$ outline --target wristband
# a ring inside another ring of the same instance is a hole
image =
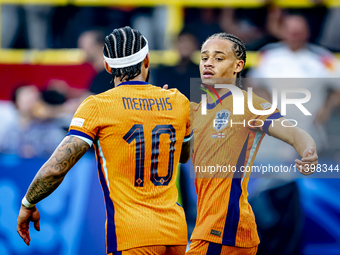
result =
[[[22,199],[22,205],[23,205],[27,208],[31,208],[35,206],[35,204],[32,204],[27,201],[26,196]]]

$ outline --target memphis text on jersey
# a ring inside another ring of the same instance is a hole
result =
[[[158,98],[140,98],[122,97],[122,102],[124,106],[124,109],[151,111],[155,110],[162,111],[166,111],[171,110],[173,109],[172,105],[169,101],[171,97],[162,98],[164,97]]]

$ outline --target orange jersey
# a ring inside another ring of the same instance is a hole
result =
[[[247,188],[250,172],[243,174],[241,167],[252,166],[261,142],[272,120],[282,117],[277,108],[272,115],[256,115],[249,111],[247,104],[248,98],[247,92],[243,91],[244,97],[244,115],[233,115],[233,98],[230,92],[221,97],[222,103],[218,100],[217,104],[207,104],[207,115],[201,115],[201,104],[192,104],[191,114],[192,121],[191,125],[194,131],[194,145],[192,158],[195,174],[195,185],[198,198],[196,226],[191,237],[192,240],[197,239],[225,245],[243,247],[253,247],[259,244],[259,240],[254,215],[247,199],[248,195]],[[265,100],[253,94],[253,105],[255,109],[262,110],[269,108],[270,104]],[[208,173],[205,167],[215,166],[215,170]]]
[[[79,107],[73,119],[69,130],[69,134],[93,141],[96,153],[100,181],[102,186],[105,200],[107,216],[106,227],[107,253],[145,246],[158,245],[187,245],[187,231],[184,210],[177,203],[178,193],[175,184],[177,172],[177,166],[180,157],[183,140],[190,138],[190,103],[187,98],[176,89],[165,90],[144,82],[131,81],[122,83],[115,88],[98,95],[88,97]]]

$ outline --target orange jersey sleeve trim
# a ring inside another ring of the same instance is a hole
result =
[[[90,135],[81,131],[73,129],[70,129],[68,133],[67,132],[67,136],[72,135],[76,136],[80,136],[88,139],[92,141],[93,143],[94,139],[91,135]]]
[[[97,159],[97,164],[100,183],[101,184],[104,196],[106,212],[107,217],[106,226],[106,241],[107,253],[113,252],[117,251],[117,236],[116,232],[115,215],[115,210],[113,202],[111,198],[110,197],[110,191],[108,186],[102,169],[103,169],[101,160],[100,155],[99,148],[95,143],[95,148]]]

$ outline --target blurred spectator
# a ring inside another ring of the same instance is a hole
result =
[[[50,36],[50,16],[53,9],[51,6],[41,5],[42,6],[30,5],[21,6],[17,5],[1,5],[1,28],[2,48],[23,48],[44,49],[48,47]],[[26,33],[28,38],[23,37]],[[23,41],[27,42],[26,45]]]
[[[24,85],[15,89],[13,95],[13,102],[17,110],[17,116],[11,123],[7,125],[7,130],[1,133],[0,142],[0,152],[7,154],[15,154],[25,158],[40,157],[49,156],[55,149],[64,137],[66,133],[56,119],[55,116],[58,112],[61,106],[65,101],[65,97],[56,91],[45,91],[42,95],[35,85]]]
[[[195,9],[185,9],[185,28],[191,31],[198,40],[200,45],[210,36],[215,33],[222,32],[220,25],[218,23],[218,18],[220,13],[220,9],[206,8]]]
[[[194,35],[188,30],[183,30],[179,35],[177,40],[175,46],[180,56],[180,61],[176,66],[166,67],[160,67],[155,73],[156,85],[161,86],[164,84],[168,84],[170,88],[176,88],[193,102],[193,94],[190,96],[190,78],[199,78],[199,67],[191,60],[193,53],[199,49],[198,41]],[[180,164],[180,188],[182,191],[182,203],[186,216],[188,227],[188,235],[190,236],[193,230],[196,220],[196,194],[194,188],[193,178],[190,178],[190,162],[186,164]],[[200,98],[200,92],[197,96]]]
[[[86,94],[87,90],[85,89],[76,88],[70,87],[70,86],[66,81],[62,79],[54,78],[55,79],[50,79],[47,84],[47,90],[51,90],[56,91],[63,95],[68,99],[72,99],[82,97],[85,92]]]
[[[328,13],[325,20],[321,37],[319,43],[323,46],[333,51],[339,52],[340,50],[340,38],[339,27],[338,27],[340,23],[340,8],[332,8],[328,10]]]
[[[100,30],[104,32],[104,34],[109,34],[114,27],[123,27],[130,24],[130,20],[133,12],[131,7],[111,7],[81,6],[81,7],[73,5],[70,0],[69,5],[56,7],[52,19],[53,41],[53,48],[77,48],[77,41],[79,37],[84,31],[95,30]]]
[[[267,11],[268,7],[265,6],[260,8],[254,9],[235,9],[229,8],[223,9],[220,18],[220,26],[222,30],[228,33],[233,34],[241,39],[246,45],[248,50],[257,50],[261,47],[268,43],[272,42],[276,42],[277,40],[274,36],[267,32],[267,25],[270,20],[272,16],[272,10]]]
[[[165,33],[167,26],[168,15],[166,6],[158,6],[151,9],[149,8],[140,8],[135,11],[131,19],[132,27],[138,30],[147,38],[150,50],[163,50],[166,48],[165,41]]]
[[[297,126],[304,129],[315,139],[319,155],[331,142],[327,139],[326,130],[320,122],[315,120],[327,96],[326,85],[340,87],[336,79],[329,79],[339,76],[339,72],[337,59],[328,51],[316,45],[309,43],[310,33],[307,21],[303,16],[296,15],[282,16],[281,10],[277,9],[272,17],[278,21],[271,24],[275,29],[278,38],[282,38],[282,42],[266,45],[261,51],[259,65],[248,73],[247,84],[254,87],[255,93],[271,101],[272,88],[277,88],[280,96],[281,89],[301,88],[306,89],[311,93],[311,99],[303,105],[313,116],[306,116],[294,105],[288,105],[286,119],[297,120]],[[295,187],[294,180],[288,179],[291,175],[287,173],[282,173],[283,179],[261,179],[253,180],[262,190],[259,196],[252,199],[252,204],[256,217],[261,220],[258,223],[258,229],[261,239],[258,254],[301,254],[301,246],[302,240],[301,233],[303,226],[303,219],[299,205],[298,193]],[[275,166],[293,163],[297,155],[292,147],[268,136],[265,136],[255,161],[265,165],[268,161]],[[301,93],[289,93],[287,98],[304,98]],[[288,183],[284,189],[279,188],[284,180]],[[263,217],[263,211],[264,207],[268,217]],[[279,196],[283,200],[276,204]],[[293,208],[290,212],[288,208]],[[285,226],[292,226],[291,228]]]
[[[330,146],[319,154],[324,157],[338,159],[340,158],[340,138],[339,134],[340,126],[340,91],[335,91],[331,88],[328,88],[327,92],[327,96],[325,102],[322,107],[318,113],[316,120],[325,126],[326,131],[327,135],[327,142]]]
[[[313,28],[312,30],[309,30],[309,34],[308,41],[314,43],[316,43],[319,39],[323,24],[326,16],[327,10],[326,6],[322,4],[318,3],[318,4],[311,8],[307,8],[297,9],[296,8],[290,9],[283,9],[279,7],[275,6],[271,6],[268,10],[268,14],[266,27],[269,34],[280,40],[284,40],[285,36],[283,27],[285,18],[287,15],[294,16],[303,16],[309,26]]]
[[[82,33],[78,40],[78,47],[84,51],[86,56],[86,62],[92,65],[97,74],[92,81],[89,89],[92,94],[98,94],[106,91],[113,88],[112,83],[111,85],[112,76],[106,71],[104,67],[103,48],[105,37],[104,32],[97,30],[85,31],[87,32]]]
[[[311,8],[297,9],[298,10],[291,9],[289,12],[290,15],[300,15],[306,18],[307,21],[310,28],[310,33],[309,42],[314,43],[318,43],[321,34],[323,29],[323,25],[325,21],[327,14],[328,10],[325,4],[321,2],[325,0],[314,0],[314,2],[319,2]]]
[[[310,31],[309,42],[316,42],[318,39],[327,10],[327,9],[323,4],[319,4],[311,8],[295,9],[297,8],[289,9],[283,9],[271,4],[269,0],[268,0],[266,4],[259,8],[251,9],[253,8],[239,8],[241,9],[227,8],[223,9],[220,18],[219,24],[223,31],[233,34],[240,38],[246,45],[248,50],[257,50],[268,43],[276,42],[283,39],[282,28],[284,16],[288,14],[293,15],[301,14],[306,18],[308,23],[314,29]]]
[[[176,66],[166,67],[161,67],[156,71],[156,75],[155,80],[156,80],[156,84],[160,86],[164,84],[168,84],[170,88],[176,88],[188,98],[190,98],[190,78],[199,78],[199,67],[191,60],[193,53],[199,49],[198,41],[194,35],[188,30],[184,30],[179,35],[175,46],[180,56],[180,61]]]
[[[88,96],[88,90],[84,89],[73,88],[69,86],[69,85],[66,81],[57,79],[52,79],[48,82],[46,91],[44,91],[42,95],[45,100],[51,105],[53,105],[52,109],[50,109],[54,112],[50,114],[61,120],[60,123],[64,123],[65,128],[68,129],[69,124],[74,114],[81,103],[84,99],[84,98]],[[61,97],[59,96],[63,96],[65,102],[55,103],[56,102],[61,101]],[[51,100],[47,100],[50,98],[51,96]]]
[[[258,185],[258,190],[253,190],[250,194],[249,201],[256,218],[257,228],[261,242],[258,248],[257,255],[302,255],[302,246],[301,237],[304,224],[304,215],[301,206],[302,202],[298,190],[297,184],[294,182],[285,182],[283,179],[275,180],[275,185],[271,186],[269,185],[274,183],[269,179],[258,179],[251,181]]]
[[[263,48],[260,61],[258,67],[249,72],[249,77],[254,78],[315,78],[313,79],[275,79],[251,80],[253,85],[262,86],[261,91],[265,87],[271,94],[272,88],[291,88],[295,87],[304,88],[310,91],[312,99],[304,105],[311,113],[312,117],[305,116],[301,111],[293,107],[288,108],[286,118],[298,120],[298,126],[304,129],[313,136],[316,141],[319,150],[328,146],[325,131],[320,123],[314,124],[314,118],[318,116],[317,112],[321,109],[327,94],[324,85],[336,86],[339,90],[340,85],[336,79],[320,79],[323,78],[330,78],[339,76],[339,68],[337,59],[328,51],[318,46],[308,43],[309,35],[309,28],[307,22],[304,17],[296,15],[291,15],[284,18],[281,33],[283,41],[278,43],[268,45]],[[281,148],[282,154],[278,155],[269,150],[267,151],[263,149],[259,151],[258,158],[271,156],[275,157],[279,160],[291,159],[293,151],[290,147],[278,142],[277,146]],[[274,141],[265,139],[262,148],[266,148],[269,142],[273,146]]]

